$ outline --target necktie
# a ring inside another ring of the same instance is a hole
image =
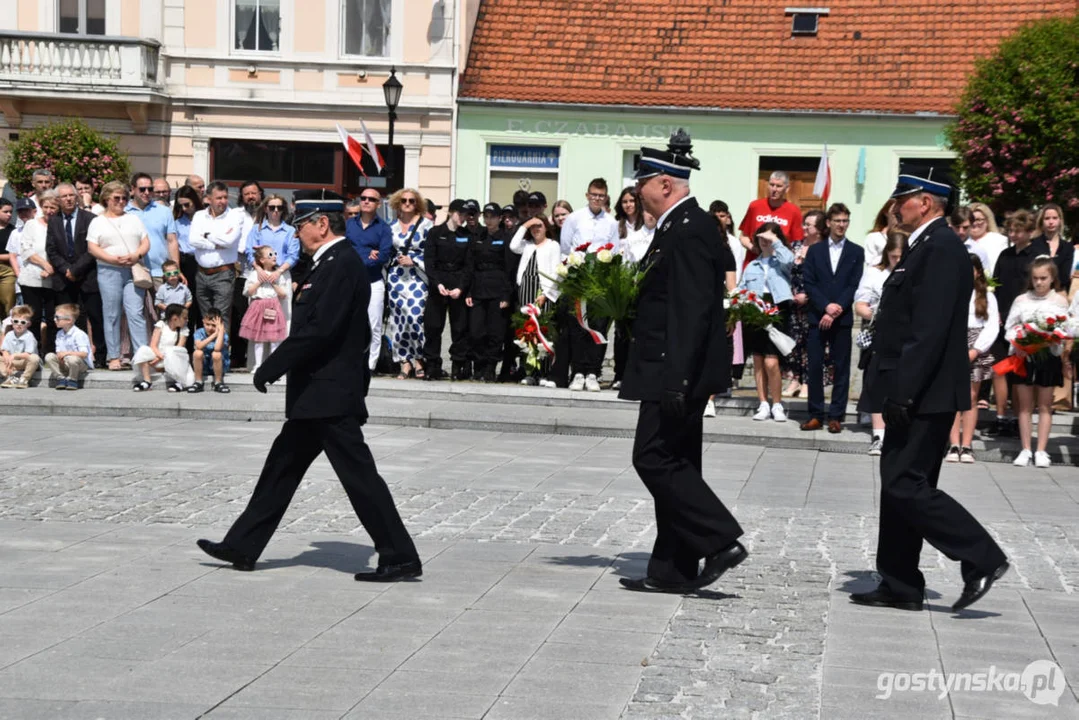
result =
[[[72,217],[69,215],[65,217],[65,230],[67,238],[67,250],[69,257],[73,257],[75,253],[75,249],[73,232],[72,221]]]

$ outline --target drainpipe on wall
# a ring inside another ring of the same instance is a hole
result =
[[[456,135],[458,118],[458,104],[457,100],[460,74],[460,55],[462,27],[461,20],[463,16],[462,12],[465,0],[454,0],[454,19],[453,72],[451,80],[451,156],[449,197],[447,199],[447,206],[456,196],[456,188],[457,139]]]

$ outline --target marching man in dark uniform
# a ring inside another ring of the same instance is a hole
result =
[[[468,325],[469,315],[466,303],[471,283],[469,251],[474,233],[468,227],[468,219],[479,211],[478,202],[457,199],[450,204],[446,222],[431,229],[424,246],[426,271],[428,276],[428,297],[424,317],[424,365],[427,369],[426,377],[431,380],[443,378],[441,350],[447,311],[450,319],[451,339],[450,354],[454,380],[468,380],[470,376]]]
[[[893,211],[902,229],[911,232],[906,253],[884,284],[876,321],[868,375],[874,403],[883,408],[887,431],[881,454],[881,492],[877,566],[882,582],[873,592],[851,594],[853,603],[918,611],[923,609],[925,580],[918,568],[923,539],[951,559],[960,561],[964,587],[952,609],[957,611],[979,600],[1009,568],[1005,555],[983,526],[957,501],[936,487],[950,430],[956,412],[970,409],[967,315],[974,280],[967,249],[944,219],[952,189],[938,171],[908,168],[899,177]]]
[[[371,288],[362,259],[344,238],[343,197],[328,191],[297,192],[295,226],[304,251],[312,257],[312,271],[297,290],[290,335],[259,368],[253,379],[256,389],[265,394],[267,385],[287,374],[285,423],[270,451],[249,504],[220,543],[199,539],[198,544],[206,553],[241,570],[251,570],[276,529],[307,469],[324,450],[361,522],[373,540],[379,557],[376,571],[356,574],[357,581],[391,582],[421,576],[422,566],[414,545],[396,509],[392,497],[363,438],[362,427],[367,418],[365,398],[370,380],[367,359],[371,333],[367,311]]]
[[[620,580],[631,591],[688,593],[714,583],[725,572],[745,560],[748,553],[739,541],[743,529],[702,478],[702,415],[709,396],[726,390],[730,381],[724,311],[725,277],[722,249],[725,244],[714,221],[690,195],[688,179],[692,169],[699,169],[699,162],[691,156],[690,138],[681,130],[672,137],[667,152],[643,147],[636,178],[644,209],[659,219],[654,238],[641,264],[647,270],[641,282],[629,356],[620,394],[621,399],[641,401],[633,451],[633,465],[655,501],[657,535],[645,578]]]
[[[474,377],[488,383],[496,382],[496,366],[502,354],[502,346],[510,316],[509,311],[513,285],[508,273],[509,241],[513,234],[498,228],[502,208],[493,202],[484,207],[484,217],[488,224],[471,242],[469,255],[471,282],[466,303],[469,307],[471,356],[474,364]]]

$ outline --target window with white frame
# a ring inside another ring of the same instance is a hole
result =
[[[238,50],[275,52],[279,50],[281,26],[280,0],[234,0],[234,49]]]
[[[390,31],[392,0],[344,0],[343,44],[344,54],[371,57],[385,57],[390,55]]]
[[[105,12],[106,0],[58,0],[58,16],[59,32],[70,34],[95,35],[105,35]]]

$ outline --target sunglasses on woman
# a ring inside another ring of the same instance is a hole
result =
[[[267,210],[271,212],[284,212],[284,205],[267,205]]]
[[[416,205],[416,198],[402,198],[400,202],[403,205]]]

